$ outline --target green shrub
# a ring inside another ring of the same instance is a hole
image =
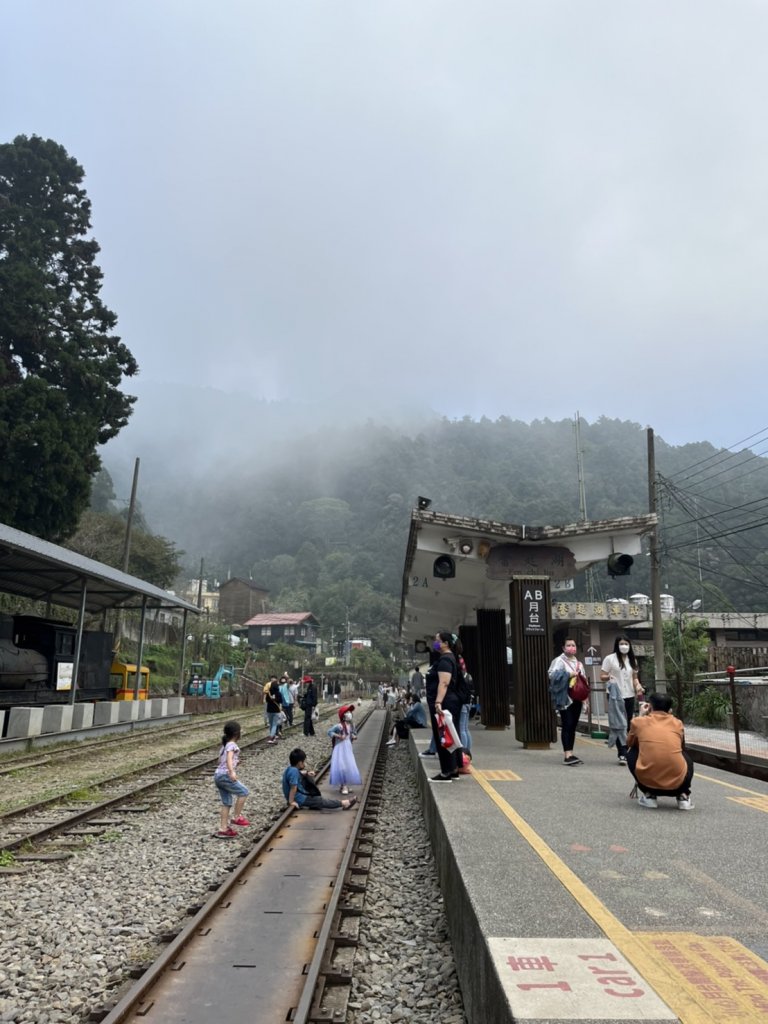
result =
[[[727,714],[731,713],[731,702],[729,694],[715,686],[709,686],[685,700],[685,716],[695,724],[705,726],[717,726],[725,723]]]

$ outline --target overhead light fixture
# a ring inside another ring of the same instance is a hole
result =
[[[471,554],[474,549],[474,544],[472,540],[467,538],[461,538],[458,543],[458,547],[461,554],[465,556]]]
[[[419,510],[425,510],[429,509],[432,503],[431,499],[421,496],[419,496],[417,500],[417,506]]]

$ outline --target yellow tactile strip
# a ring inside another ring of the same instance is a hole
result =
[[[648,951],[662,956],[670,971],[678,977],[680,984],[691,987],[713,1006],[712,1018],[722,1022],[754,1022],[768,1019],[768,964],[729,936],[699,936],[692,933],[654,933],[635,933],[635,940],[641,943]]]

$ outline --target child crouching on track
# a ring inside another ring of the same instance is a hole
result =
[[[282,778],[282,790],[288,806],[298,809],[305,807],[312,810],[335,809],[341,808],[345,810],[354,806],[357,801],[357,797],[353,796],[347,799],[339,800],[323,797],[314,781],[314,773],[305,769],[306,753],[300,748],[294,748],[289,755],[289,765],[284,771]]]
[[[248,788],[237,779],[237,768],[239,760],[240,749],[237,743],[241,734],[240,722],[230,721],[224,725],[221,748],[219,754],[219,762],[214,774],[214,781],[222,803],[220,829],[216,834],[217,838],[227,839],[236,837],[238,832],[231,826],[235,825],[245,827],[251,823],[243,816],[243,808],[249,792]],[[234,800],[234,816],[230,821],[230,813]]]

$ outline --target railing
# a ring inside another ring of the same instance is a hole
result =
[[[732,677],[721,673],[698,673],[692,683],[686,685],[682,712],[673,705],[673,713],[682,719],[685,725],[686,743],[734,758],[738,765],[746,759],[768,763],[768,668],[757,670],[735,670]],[[583,714],[591,733],[608,731],[605,686],[592,684],[590,701],[586,702]],[[671,684],[668,690],[674,701],[676,697],[675,687]],[[732,714],[735,705],[738,714]]]

